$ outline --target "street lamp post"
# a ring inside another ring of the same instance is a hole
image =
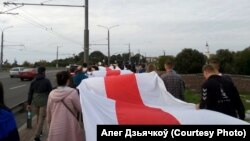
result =
[[[106,29],[107,29],[108,33],[107,37],[108,35],[108,66],[110,66],[110,31],[109,33],[110,29],[111,29],[120,25],[115,25],[110,27],[102,26],[103,25],[99,25],[97,26],[102,27]]]
[[[1,51],[0,64],[0,69],[2,69],[3,59],[3,54],[4,40],[4,30],[8,29],[13,27],[14,26],[11,26],[7,27],[1,30],[2,31],[1,36]]]
[[[89,62],[89,36],[88,21],[89,21],[88,18],[88,0],[85,0],[85,22],[84,37],[84,62],[88,64]]]
[[[57,69],[59,65],[58,64],[58,56],[59,50],[59,46],[57,46],[56,59],[56,67]]]

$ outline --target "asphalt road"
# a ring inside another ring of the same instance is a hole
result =
[[[10,72],[0,72],[0,80],[3,84],[4,90],[5,104],[10,108],[11,108],[27,100],[28,95],[28,91],[30,84],[31,81],[25,80],[26,81],[22,81],[18,78],[10,78],[9,73]],[[58,71],[61,71],[59,70],[47,70],[46,73],[46,77],[50,79],[53,87],[57,86],[56,85],[55,76]]]
[[[10,72],[0,72],[0,80],[3,84],[4,90],[5,104],[10,108],[12,108],[19,104],[24,102],[27,101],[28,95],[28,91],[30,84],[31,81],[22,81],[18,78],[10,78],[9,73]],[[26,111],[25,109],[15,113],[15,118],[17,125],[18,128],[24,125],[26,121]],[[56,78],[55,76],[57,72],[62,70],[64,69],[59,69],[61,70],[47,70],[46,72],[46,76],[51,82],[53,87],[57,86],[56,85]]]

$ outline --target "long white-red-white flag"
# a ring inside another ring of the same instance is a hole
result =
[[[190,124],[195,125],[220,124],[249,124],[249,123],[227,115],[218,112],[207,110],[195,110],[195,104],[185,102],[175,98],[167,91],[161,78],[154,72],[150,73],[132,74],[104,77],[99,77],[83,80],[79,87],[81,104],[82,108],[84,125],[87,141],[96,141],[97,125],[104,125],[111,124],[120,125],[124,124],[145,125],[186,125]]]

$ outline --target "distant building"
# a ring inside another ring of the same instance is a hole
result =
[[[206,46],[205,53],[204,53],[207,57],[209,60],[211,53],[210,55],[209,46],[207,42],[206,41]]]
[[[159,57],[146,57],[146,61],[150,63],[151,62],[156,62],[158,58]]]

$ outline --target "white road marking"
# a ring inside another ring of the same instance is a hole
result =
[[[21,85],[14,87],[10,88],[10,90],[15,89],[26,86],[27,85]]]
[[[9,78],[9,76],[2,76],[4,77],[0,77],[0,79],[7,78]]]

